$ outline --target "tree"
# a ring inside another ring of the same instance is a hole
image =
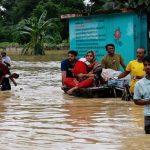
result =
[[[33,11],[33,16],[38,16],[36,17],[40,16],[40,15],[45,9],[47,12],[47,18],[51,18],[56,17],[61,18],[59,17],[63,14],[76,13],[82,13],[84,9],[85,11],[85,6],[83,2],[85,0],[42,0],[36,7]],[[61,20],[61,23],[59,23],[59,31],[61,35],[61,37],[64,41],[64,39],[68,39],[69,33],[68,20]],[[60,35],[56,35],[57,38]]]
[[[103,10],[103,6],[106,2],[103,0],[90,0],[90,2],[87,6],[87,10],[89,14],[96,14],[101,10]]]
[[[48,39],[53,39],[49,32],[49,34],[47,34],[48,29],[52,28],[56,28],[56,24],[53,23],[53,20],[56,20],[52,18],[45,21],[46,15],[47,15],[47,11],[44,11],[38,20],[36,17],[34,17],[30,18],[20,23],[19,29],[21,28],[20,34],[26,35],[30,37],[30,41],[26,44],[22,51],[22,53],[23,55],[28,54],[40,55],[44,55],[44,42]]]
[[[94,7],[97,9],[94,11],[98,11],[98,9],[101,10],[101,9],[106,10],[114,10],[112,11],[117,10],[127,9],[131,9],[133,10],[139,14],[143,12],[148,12],[149,14],[150,8],[150,1],[148,0],[104,0],[106,1],[102,0],[89,0],[94,4],[90,7]],[[98,5],[97,3],[100,2],[98,3],[106,2],[102,5]],[[97,8],[95,7],[98,6]]]
[[[33,10],[41,0],[36,0],[32,1],[28,0],[2,0],[1,4],[2,6],[5,10],[2,15],[3,15],[4,20],[6,24],[12,24],[10,25],[14,24],[13,25],[18,23],[21,19],[25,19],[31,16],[31,14]]]
[[[0,7],[1,5],[3,9],[4,7],[4,11],[1,11],[0,9],[0,28],[1,26],[3,30],[0,30],[0,41],[4,41],[4,40],[8,42],[12,41],[19,42],[23,43],[25,41],[21,41],[23,40],[27,41],[28,40],[26,37],[22,38],[15,38],[13,37],[14,33],[12,33],[12,27],[15,27],[19,22],[23,22],[24,19],[33,18],[39,18],[42,13],[46,10],[47,11],[47,15],[46,17],[47,21],[49,18],[61,18],[59,17],[63,14],[72,13],[83,13],[85,9],[85,6],[83,2],[85,0],[32,0],[34,1],[30,0],[0,0]],[[60,42],[63,40],[68,39],[68,34],[69,36],[68,29],[68,20],[61,20],[61,22],[59,22],[59,33],[57,29],[57,35],[55,35],[55,39],[57,39],[57,41],[56,43]],[[61,33],[60,35],[58,34]]]

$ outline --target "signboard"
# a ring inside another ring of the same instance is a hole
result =
[[[61,19],[65,19],[69,18],[82,16],[82,14],[63,14],[65,15],[61,15]]]
[[[87,51],[91,50],[95,51],[96,55],[96,59],[100,62],[102,57],[106,54],[105,45],[111,43],[115,45],[116,49],[116,53],[121,54],[124,59],[126,64],[131,60],[135,59],[135,53],[137,48],[142,47],[143,47],[147,49],[147,22],[146,17],[145,15],[139,16],[137,14],[133,13],[119,13],[115,14],[104,14],[96,16],[78,17],[69,19],[69,23],[70,43],[70,49],[78,51],[79,54],[78,57],[83,57],[87,52]]]

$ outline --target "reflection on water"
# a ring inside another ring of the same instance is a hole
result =
[[[14,62],[14,67],[13,72],[19,73],[21,77],[17,80],[18,84],[17,88],[12,85],[12,91],[4,92],[0,92],[0,144],[1,150],[53,150],[57,149],[62,150],[75,150],[80,149],[89,150],[93,149],[98,150],[103,150],[107,149],[116,150],[121,150],[132,149],[130,150],[150,149],[149,136],[144,134],[143,125],[143,111],[142,107],[135,106],[132,102],[121,101],[119,98],[115,99],[105,99],[99,98],[87,99],[65,95],[61,90],[60,73],[60,62],[25,62],[21,61],[19,62]]]

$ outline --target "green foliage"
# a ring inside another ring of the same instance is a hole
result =
[[[59,14],[74,13],[82,13],[85,8],[84,1],[85,0],[60,0],[62,1],[58,0],[51,0],[52,2],[59,6],[59,11],[60,13]]]
[[[39,17],[41,13],[45,10],[47,11],[47,18],[54,18],[59,17],[59,9],[58,5],[57,5],[54,3],[50,1],[45,2],[41,1],[36,7],[33,11],[33,13],[32,11],[33,16]]]
[[[32,1],[28,0],[2,0],[1,6],[2,5],[5,9],[5,10],[2,15],[4,16],[4,20],[6,24],[15,24],[23,18],[27,18],[30,17],[33,10],[40,1],[41,0],[36,0]]]
[[[97,14],[99,10],[103,10],[103,6],[106,2],[103,0],[90,0],[91,4],[88,4],[86,8],[86,9],[89,15],[90,14]]]
[[[51,18],[59,18],[61,14],[74,13],[81,13],[90,15],[95,14],[99,14],[100,12],[113,11],[120,11],[125,8],[126,9],[131,9],[140,14],[140,13],[145,12],[150,12],[150,0],[90,0],[91,4],[90,2],[86,7],[84,4],[84,0],[0,0],[0,4],[4,9],[0,9],[0,42],[5,42],[3,41],[12,42],[17,42],[22,44],[27,43],[31,40],[31,36],[29,34],[25,34],[21,35],[16,32],[15,33],[16,25],[18,28],[18,23],[20,27],[25,25],[25,20],[32,20],[32,19],[36,22],[35,18],[39,18],[44,11],[45,11],[46,9],[47,13],[45,20],[49,20]],[[68,19],[65,20],[58,20],[54,22],[55,25],[48,28],[44,36],[44,42],[56,45],[56,44],[60,44],[63,40],[68,39],[69,35]]]
[[[92,12],[94,13],[100,10],[116,10],[127,9],[131,9],[140,14],[140,13],[144,12],[148,12],[149,14],[150,8],[150,1],[148,0],[104,0],[106,1],[102,0],[89,0],[94,4],[91,7]],[[94,12],[93,10],[94,7]]]
[[[4,9],[4,11],[0,10],[0,29],[1,27],[0,34],[0,41],[17,42],[22,44],[28,42],[30,42],[29,41],[31,37],[28,35],[21,35],[15,32],[14,30],[18,23],[19,23],[19,25],[24,22],[24,19],[28,20],[28,18],[39,18],[41,15],[45,10],[47,11],[47,15],[45,19],[47,20],[51,18],[60,18],[60,15],[68,13],[82,13],[85,8],[83,1],[85,0],[20,0],[0,0],[0,4]],[[62,21],[57,21],[56,24],[58,24],[58,28],[54,31],[55,30],[49,29],[48,32],[53,36],[54,40],[47,40],[47,42],[51,42],[56,44],[61,43],[63,39],[68,39],[69,34],[68,25],[68,21],[66,20],[60,20]],[[49,39],[48,34],[47,37]]]
[[[49,41],[47,40],[52,40],[53,38],[50,34],[50,32],[46,32],[51,29],[54,29],[58,26],[52,22],[57,19],[52,18],[47,20],[46,19],[47,11],[44,11],[39,18],[39,19],[35,17],[30,18],[21,22],[19,27],[18,28],[20,32],[20,34],[26,35],[30,37],[30,41],[26,44],[22,51],[23,56],[24,55],[29,54],[40,55],[44,55],[44,42]]]
[[[60,0],[44,0],[40,2],[33,11],[33,16],[35,16],[39,17],[41,13],[45,10],[47,11],[47,18],[51,18],[56,17],[61,18],[59,17],[63,14],[72,13],[82,13],[85,8],[85,6],[83,2],[85,0]],[[68,39],[69,34],[68,21],[66,20],[61,20],[61,22],[57,22],[58,26],[59,26],[59,30],[60,34],[56,33],[57,34],[55,38],[55,33],[53,36],[55,40],[56,38],[55,42],[58,43],[62,41],[61,39]],[[61,38],[58,36],[61,35]]]
[[[7,42],[1,42],[0,44],[0,48],[4,48],[4,49],[8,47],[20,47],[18,43],[14,43],[13,41],[13,43]]]

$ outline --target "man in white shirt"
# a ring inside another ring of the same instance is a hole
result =
[[[11,61],[10,57],[5,54],[7,53],[3,51],[2,53],[1,51],[2,61],[3,63],[8,66],[8,69],[11,65]]]

